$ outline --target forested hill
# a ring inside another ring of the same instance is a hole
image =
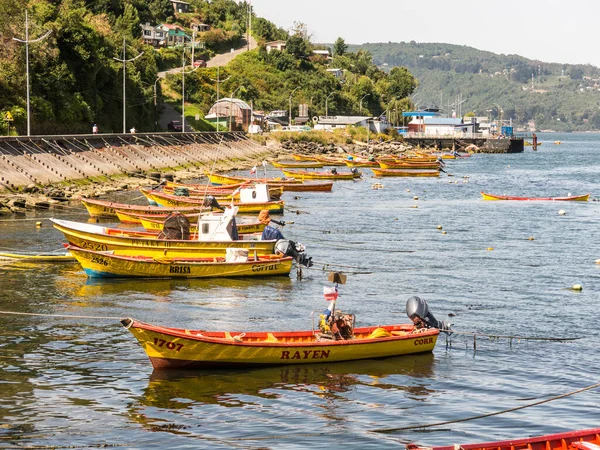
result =
[[[419,86],[412,98],[419,107],[430,106],[441,106],[445,113],[460,94],[463,101],[462,112],[474,111],[479,116],[496,116],[501,108],[504,120],[511,118],[518,126],[525,126],[533,120],[537,129],[548,129],[560,131],[600,130],[600,69],[591,65],[576,65],[544,62],[525,58],[517,55],[507,55],[478,50],[472,47],[438,43],[417,43],[413,41],[396,43],[369,43],[358,46],[349,46],[351,50],[362,49],[371,52],[375,64],[382,68],[405,67],[419,80]]]

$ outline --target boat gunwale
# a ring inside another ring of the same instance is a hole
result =
[[[262,337],[266,339],[268,334],[279,335],[278,339],[288,337],[313,337],[316,332],[311,330],[285,331],[229,332],[232,338],[208,336],[201,333],[227,333],[223,331],[194,330],[173,328],[145,323],[132,318],[126,318],[121,321],[128,320],[132,321],[128,326],[123,325],[126,329],[135,328],[193,341],[213,344],[255,347],[325,347],[350,345],[351,346],[369,344],[403,341],[424,337],[434,337],[437,341],[440,331],[434,328],[415,333],[408,332],[402,335],[394,335],[385,337],[339,340],[316,340],[304,342],[276,341],[260,341],[250,342],[241,340],[236,342],[233,335],[243,333],[249,337]],[[391,325],[385,325],[355,328],[354,333],[367,334],[378,328],[392,328],[398,327],[402,329],[396,331],[405,331],[401,328],[415,328],[410,324],[395,324]]]

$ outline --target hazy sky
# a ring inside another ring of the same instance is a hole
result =
[[[349,44],[360,44],[368,42],[434,42],[464,45],[501,54],[514,54],[547,62],[590,64],[600,67],[600,0],[504,0],[500,1],[476,0],[453,1],[447,0],[389,0],[369,1],[347,0],[250,0],[256,15],[266,18],[282,28],[289,30],[295,21],[305,23],[313,36],[312,42],[331,43],[340,36]]]

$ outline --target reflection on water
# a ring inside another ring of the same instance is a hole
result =
[[[423,354],[374,360],[369,360],[337,363],[333,364],[317,364],[230,371],[168,371],[154,370],[142,399],[143,405],[164,408],[189,408],[189,401],[204,403],[216,403],[225,406],[242,406],[244,403],[232,404],[231,397],[242,395],[272,398],[274,392],[281,390],[297,390],[312,391],[317,395],[324,397],[333,396],[362,385],[385,389],[405,390],[415,396],[426,397],[432,393],[425,388],[408,385],[396,384],[389,378],[393,375],[401,375],[416,378],[426,378],[432,375],[434,358],[433,354]],[[396,382],[404,379],[394,378]]]

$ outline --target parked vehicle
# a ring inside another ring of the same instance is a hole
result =
[[[171,131],[182,131],[182,125],[180,121],[174,120],[175,121],[170,121],[167,126],[168,130]]]

